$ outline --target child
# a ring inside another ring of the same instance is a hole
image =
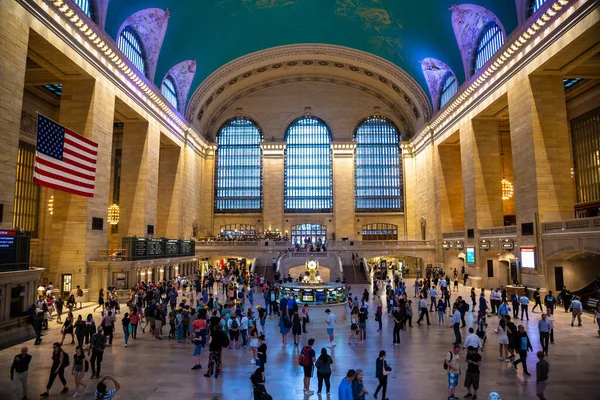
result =
[[[196,357],[196,361],[195,365],[190,369],[194,370],[197,370],[201,368],[200,360],[201,356],[201,350],[203,346],[203,338],[200,331],[195,331],[194,334],[193,340],[194,348],[193,357]]]

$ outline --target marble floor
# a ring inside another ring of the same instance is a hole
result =
[[[287,346],[282,346],[277,324],[277,316],[270,317],[267,324],[268,362],[266,366],[266,388],[275,400],[320,399],[337,399],[337,386],[349,368],[362,368],[365,372],[365,383],[371,397],[378,383],[375,377],[375,361],[380,349],[386,350],[388,362],[393,369],[388,386],[388,397],[393,400],[447,399],[447,378],[441,363],[454,338],[452,330],[448,326],[442,327],[432,318],[432,325],[416,326],[402,333],[402,346],[393,346],[391,334],[393,323],[388,316],[384,315],[382,332],[377,332],[377,324],[371,311],[367,326],[367,339],[364,344],[347,345],[349,321],[338,321],[336,328],[337,346],[330,352],[334,360],[332,379],[332,396],[304,396],[302,388],[302,368],[295,364],[299,350],[293,347],[293,339],[289,337]],[[202,370],[190,371],[193,364],[191,343],[179,344],[171,340],[159,341],[144,333],[126,349],[123,345],[122,331],[118,329],[113,346],[106,348],[101,374],[111,374],[122,384],[117,399],[170,399],[177,400],[198,399],[251,400],[249,377],[254,370],[250,348],[223,351],[225,374],[217,379],[203,377],[207,361],[207,352],[203,352]],[[555,344],[550,349],[550,382],[546,394],[548,399],[566,399],[590,400],[599,398],[600,340],[595,323],[590,316],[584,316],[583,327],[571,327],[569,314],[560,311],[556,313]],[[521,369],[517,372],[508,364],[498,360],[497,338],[493,331],[497,324],[497,318],[489,318],[490,329],[488,343],[483,356],[479,399],[486,399],[491,390],[499,392],[504,400],[535,399],[535,379],[525,377]],[[51,322],[53,326],[45,336],[42,346],[33,346],[33,341],[27,342],[33,359],[29,370],[29,399],[35,399],[43,392],[47,382],[52,342],[59,340],[58,324]],[[0,399],[9,399],[11,391],[9,368],[13,358],[19,351],[20,345],[0,351],[0,362],[5,371],[0,376]],[[310,323],[307,328],[310,334],[302,336],[302,345],[310,338],[315,338],[317,354],[328,342],[324,323]],[[540,313],[534,313],[525,324],[535,351],[540,348],[537,324]],[[70,398],[74,392],[74,379],[66,373],[70,394],[59,394],[62,385],[57,381],[50,392],[50,399]],[[527,360],[530,371],[535,371],[535,352],[530,352]],[[462,398],[466,393],[462,376],[456,393]],[[93,399],[93,390],[89,390],[80,398]],[[318,379],[312,378],[311,389],[316,392]],[[360,294],[364,288],[357,284],[351,290]],[[65,350],[72,355],[75,345],[65,345]],[[470,288],[461,286],[460,291],[463,296],[467,295]],[[89,372],[84,379],[95,387],[96,380],[89,381]],[[324,312],[321,308],[312,307],[311,313]],[[84,316],[91,312],[91,308],[84,308],[81,312]],[[469,312],[468,326],[473,322]]]

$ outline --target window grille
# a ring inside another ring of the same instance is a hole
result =
[[[504,44],[504,38],[500,27],[495,22],[491,22],[485,29],[478,43],[473,69],[473,74],[483,67]]]
[[[175,83],[172,77],[169,75],[163,82],[161,90],[164,97],[178,110],[178,99],[176,87]]]
[[[146,66],[144,50],[138,35],[129,25],[122,30],[118,42],[118,47],[123,53],[144,76],[146,73]]]

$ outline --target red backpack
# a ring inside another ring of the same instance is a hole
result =
[[[302,349],[302,350],[298,357],[298,365],[302,366],[306,366],[310,365],[311,362],[309,354],[310,348],[306,346]]]

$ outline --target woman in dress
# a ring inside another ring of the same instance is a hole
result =
[[[85,321],[83,321],[81,314],[79,314],[77,319],[73,325],[75,330],[75,336],[77,337],[78,347],[83,347],[84,338],[85,338],[86,325]]]
[[[82,387],[84,391],[87,387],[82,381],[84,377],[85,371],[85,365],[87,362],[85,358],[85,354],[80,346],[77,346],[75,353],[73,356],[72,375],[74,376],[76,391],[73,397],[79,397],[80,395],[79,388]]]
[[[257,349],[259,345],[258,333],[255,320],[253,321],[250,326],[249,331],[249,344],[252,351],[252,358],[250,362],[253,364],[256,362],[257,356]]]
[[[504,319],[500,319],[499,326],[495,331],[498,335],[499,351],[499,360],[507,362],[509,361],[508,346],[509,341],[507,333],[506,323]]]
[[[74,318],[72,312],[69,312],[67,318],[66,318],[61,331],[62,333],[62,339],[60,343],[61,347],[63,345],[65,337],[67,334],[71,334],[72,340],[71,344],[74,344]]]
[[[99,307],[102,311],[104,308],[105,301],[104,298],[104,292],[102,288],[101,288],[99,292],[98,306],[94,309],[94,313]]]
[[[282,344],[286,345],[287,343],[287,336],[292,326],[291,321],[288,315],[287,314],[285,309],[284,309],[282,310],[281,311],[281,316],[279,322],[280,333],[282,336]]]

